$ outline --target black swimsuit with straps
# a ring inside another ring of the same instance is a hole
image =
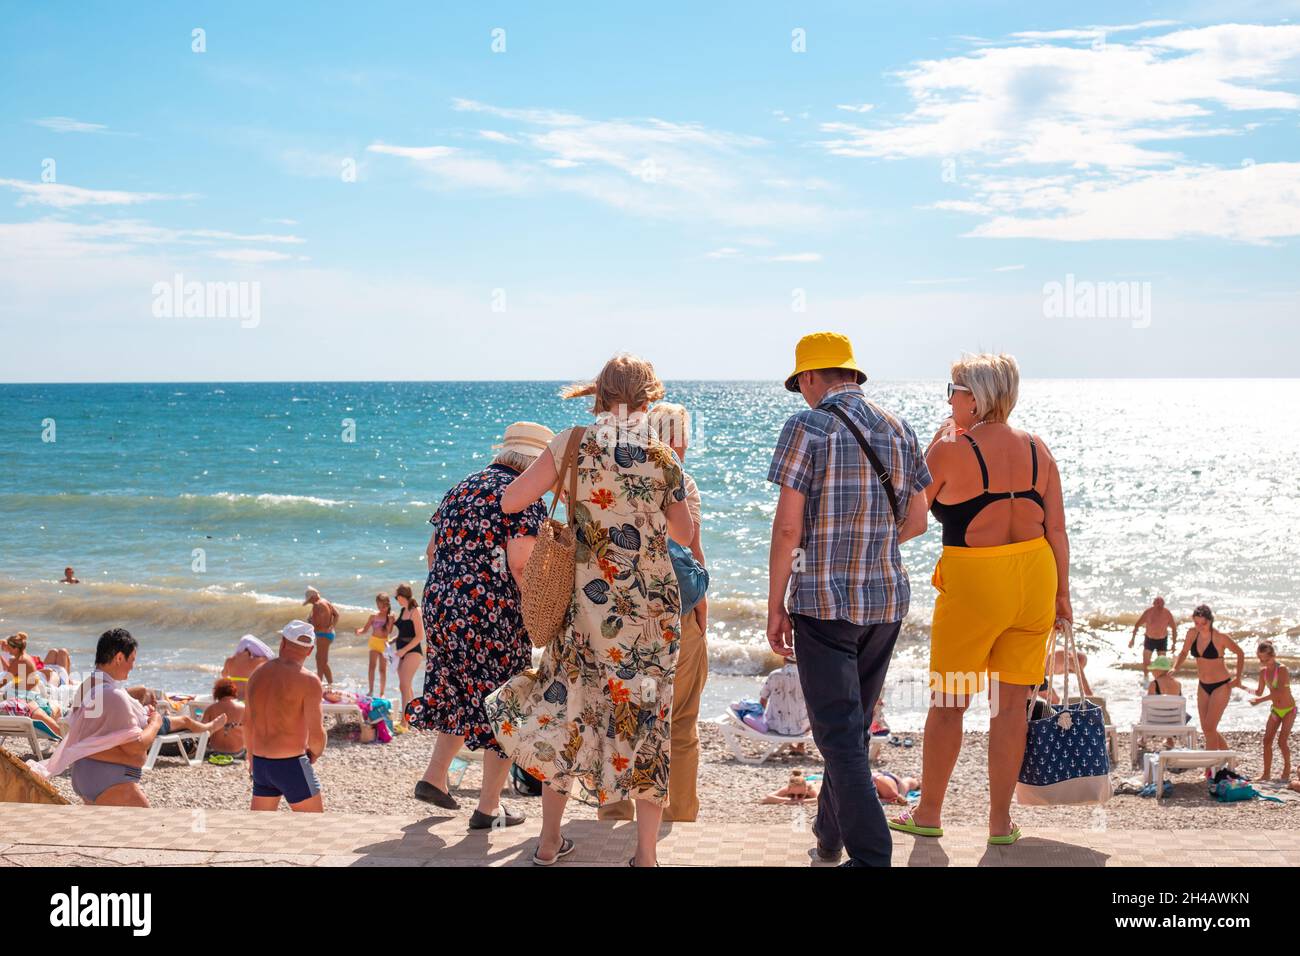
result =
[[[415,638],[415,630],[414,621],[399,615],[395,623],[397,638],[394,648],[399,657],[404,655],[405,649]]]
[[[1038,477],[1038,459],[1035,439],[1030,436],[1030,446],[1032,465],[1031,487],[1024,491],[990,492],[988,468],[975,439],[968,433],[962,436],[969,442],[976,456],[981,470],[983,485],[982,493],[964,501],[953,503],[942,503],[936,499],[931,506],[931,511],[943,527],[942,540],[944,546],[967,547],[965,538],[969,526],[982,510],[996,501],[1016,499],[1027,499],[1037,504],[1040,508],[1044,507],[1043,499],[1035,487]]]

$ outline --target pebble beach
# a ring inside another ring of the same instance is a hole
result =
[[[1122,791],[1137,778],[1124,763],[1111,775],[1118,792],[1102,807],[1023,807],[1013,804],[1013,817],[1028,833],[1034,826],[1087,829],[1288,829],[1300,825],[1300,793],[1259,783],[1261,791],[1280,797],[1282,803],[1260,800],[1222,804],[1208,797],[1202,776],[1196,771],[1170,775],[1174,793],[1161,802]],[[414,730],[386,744],[356,743],[356,724],[331,722],[327,751],[316,764],[328,813],[442,815],[448,813],[414,799],[411,791],[424,770],[433,745],[433,735]],[[778,756],[757,767],[735,761],[715,724],[701,723],[700,822],[808,825],[813,808],[761,804],[762,797],[782,788],[795,768],[809,775],[820,773],[823,765],[815,750],[805,756]],[[152,806],[180,809],[246,809],[251,790],[243,761],[225,767],[205,763],[192,769],[176,756],[163,754],[142,783]],[[980,827],[987,821],[986,734],[968,732],[945,801],[945,825]],[[902,776],[920,775],[923,734],[914,733],[912,747],[884,745],[875,766]],[[1244,755],[1238,770],[1252,779],[1262,771],[1262,734],[1255,732],[1227,732],[1229,745]],[[471,760],[459,787],[452,790],[461,805],[454,813],[468,820],[477,799],[482,764]],[[540,800],[507,792],[502,801],[514,811],[540,817]],[[567,813],[571,819],[594,819],[596,810],[573,800]],[[65,775],[52,782],[73,804],[80,804]],[[14,740],[7,742],[20,758],[28,757],[26,746]],[[1127,734],[1120,734],[1121,753],[1127,754]],[[1280,772],[1280,761],[1275,754],[1274,774]]]

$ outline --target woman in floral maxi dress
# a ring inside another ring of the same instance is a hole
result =
[[[680,605],[677,584],[667,546],[668,537],[689,543],[694,525],[686,505],[680,465],[669,447],[649,434],[644,415],[648,403],[664,395],[650,364],[629,356],[617,356],[592,385],[568,388],[566,396],[595,393],[596,424],[584,428],[578,455],[577,501],[571,504],[577,538],[575,593],[564,629],[544,651],[540,665],[502,685],[484,704],[498,743],[514,761],[544,783],[542,835],[533,861],[545,866],[571,851],[574,844],[559,833],[568,796],[596,805],[625,798],[637,801],[638,845],[635,865],[653,865],[659,820],[668,797],[670,720],[673,675],[680,634]],[[559,433],[537,463],[513,482],[501,499],[505,512],[525,508],[555,484],[572,429]]]

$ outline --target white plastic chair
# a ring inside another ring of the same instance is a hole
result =
[[[714,723],[719,726],[732,753],[739,762],[751,765],[759,765],[792,745],[802,743],[808,746],[815,746],[811,733],[802,735],[783,735],[771,733],[762,733],[747,725],[729,709],[727,713],[715,719]],[[744,738],[759,743],[763,749],[758,757],[747,755],[740,743]]]
[[[43,730],[38,730],[35,722],[30,717],[0,716],[0,743],[11,736],[25,738],[31,748],[32,754],[39,760],[46,759],[44,744],[50,744],[51,752],[61,739],[48,737]]]
[[[199,734],[187,731],[164,735],[160,734],[155,737],[142,768],[146,771],[152,770],[163,746],[167,744],[176,744],[180,755],[190,767],[200,766],[204,761],[210,733],[206,732]],[[189,757],[183,745],[183,741],[190,740],[197,741],[196,755],[193,759]]]
[[[1183,743],[1186,751],[1198,750],[1198,730],[1187,722],[1186,700],[1182,695],[1162,694],[1149,694],[1140,698],[1140,712],[1138,721],[1130,732],[1130,763],[1138,768],[1142,737],[1172,738]]]

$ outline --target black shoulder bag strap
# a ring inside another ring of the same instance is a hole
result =
[[[897,495],[889,472],[869,444],[860,430],[843,409],[834,404],[829,404],[824,407],[841,420],[850,430],[866,455],[878,479],[882,485],[889,501],[892,513],[895,517],[896,523],[900,522]]]

